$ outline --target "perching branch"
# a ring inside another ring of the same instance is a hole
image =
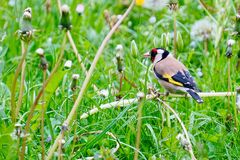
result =
[[[68,126],[70,122],[74,116],[74,114],[76,111],[81,101],[89,83],[91,77],[98,61],[107,43],[110,39],[113,34],[117,29],[130,12],[134,6],[135,4],[135,0],[133,0],[131,4],[127,10],[124,14],[119,20],[113,27],[107,35],[103,41],[97,52],[95,57],[91,66],[83,83],[82,87],[78,96],[74,104],[70,113],[67,118],[63,124],[64,126]],[[52,146],[49,150],[49,153],[47,157],[48,160],[52,157],[54,152],[57,147],[59,139],[61,134],[59,134],[55,140],[54,144]]]
[[[138,102],[138,98],[134,98],[130,99],[121,99],[121,100],[109,103],[100,105],[99,107],[96,107],[87,112],[83,113],[80,117],[80,119],[85,119],[91,115],[92,115],[99,112],[101,110],[117,107],[123,107],[129,105],[134,104]],[[235,92],[218,92],[214,93],[204,92],[206,93],[202,92],[201,93],[197,93],[202,97],[221,97],[236,96],[237,93]],[[190,96],[188,95],[170,94],[167,96],[174,98],[186,98],[186,97],[190,98]],[[153,99],[157,97],[158,97],[158,95],[154,95],[150,94],[146,96],[147,101],[148,100]],[[165,96],[165,94],[164,93],[160,94],[162,93],[158,94],[161,96]]]

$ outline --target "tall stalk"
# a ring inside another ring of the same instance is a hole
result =
[[[25,74],[25,70],[26,62],[24,59],[22,66],[21,76],[20,89],[17,103],[16,110],[16,119],[18,116],[19,112],[22,105],[23,96],[24,92],[24,88]],[[21,42],[22,49],[22,53],[27,52],[24,50],[27,50],[27,46],[25,46],[24,42]]]
[[[142,111],[143,103],[144,93],[139,93],[139,97],[138,95],[139,101],[137,115],[137,126],[136,128],[137,132],[135,146],[136,149],[134,153],[134,160],[138,160],[138,155],[140,148],[141,131],[142,121]]]
[[[17,116],[16,118],[17,114],[15,114],[19,111],[19,106],[17,109],[15,101],[16,89],[17,79],[21,71],[21,70],[25,69],[22,67],[25,66],[24,63],[27,53],[27,49],[28,43],[26,43],[26,47],[25,48],[24,42],[20,42],[22,43],[22,48],[23,46],[22,51],[23,51],[20,62],[17,67],[12,83],[11,92],[11,116],[13,124],[15,124],[16,120]],[[20,99],[22,99],[23,89],[22,90],[20,89],[21,90],[20,93]],[[21,88],[24,86],[19,87]],[[20,106],[22,104],[18,105]],[[20,102],[20,100],[18,101]]]

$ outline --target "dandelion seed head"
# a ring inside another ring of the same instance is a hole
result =
[[[44,50],[42,48],[38,48],[36,51],[36,52],[39,56],[43,56],[44,54]]]
[[[70,11],[69,6],[65,4],[64,3],[61,7],[61,11],[67,13]]]
[[[64,65],[65,68],[71,68],[72,64],[72,61],[71,60],[67,60]]]
[[[76,79],[75,80],[79,79],[79,74],[73,74],[72,77],[72,79]]]
[[[215,23],[211,22],[208,18],[204,18],[204,19],[199,20],[194,23],[191,30],[191,35],[192,39],[199,41],[203,41],[204,40],[209,39],[215,36],[216,34],[217,27]]]
[[[155,16],[151,16],[149,19],[149,22],[152,24],[156,23],[156,17]]]
[[[83,4],[78,4],[76,8],[76,12],[79,14],[82,14],[83,13],[85,8]]]
[[[230,38],[227,42],[228,47],[229,46],[233,46],[235,44],[235,40],[231,39]]]

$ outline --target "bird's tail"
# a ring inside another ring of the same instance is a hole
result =
[[[193,99],[194,99],[199,103],[203,103],[203,100],[201,98],[194,90],[190,89],[189,90],[185,90],[190,94],[188,95],[191,95]]]

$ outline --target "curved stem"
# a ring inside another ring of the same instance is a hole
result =
[[[189,137],[188,134],[187,130],[184,124],[178,115],[173,108],[168,105],[168,104],[161,100],[162,99],[157,98],[158,100],[158,101],[162,102],[164,106],[170,110],[175,116],[179,122],[183,130],[187,140],[190,146],[189,151],[190,154],[192,158],[192,160],[196,160],[195,156],[192,149],[192,145]]]
[[[28,43],[26,43],[26,47],[24,46],[24,42],[20,42],[22,43],[22,56],[17,68],[12,82],[11,95],[11,116],[13,124],[15,124],[16,120],[16,106],[15,102],[16,88],[17,79],[19,74],[20,73],[24,62],[27,54],[27,49]]]
[[[22,105],[22,102],[24,89],[25,73],[26,62],[25,59],[22,65],[22,69],[21,78],[20,86],[19,97],[17,102],[16,111],[16,119],[18,116],[19,112]],[[24,53],[26,49],[23,42],[21,43],[22,45],[22,53]]]
[[[24,136],[22,144],[22,149],[20,155],[20,160],[23,160],[24,159],[24,155],[26,146],[26,142],[28,134],[30,128],[30,124],[31,120],[33,117],[34,111],[42,95],[44,90],[50,81],[59,66],[64,54],[64,52],[66,41],[66,36],[65,34],[61,48],[60,54],[58,59],[50,75],[43,85],[35,100],[30,109],[29,115],[27,119],[25,130]]]
[[[135,0],[133,0],[131,4],[127,10],[124,14],[119,20],[113,27],[107,35],[103,41],[97,52],[92,64],[89,70],[83,83],[82,87],[74,104],[70,113],[64,123],[65,126],[68,126],[74,115],[79,105],[86,90],[89,83],[91,77],[98,61],[103,51],[103,50],[107,43],[110,39],[113,34],[117,29],[130,12],[134,6],[135,4]],[[49,153],[47,159],[51,159],[52,156],[56,148],[57,148],[59,138],[60,140],[60,133],[55,140],[54,144],[52,146],[49,150]]]

